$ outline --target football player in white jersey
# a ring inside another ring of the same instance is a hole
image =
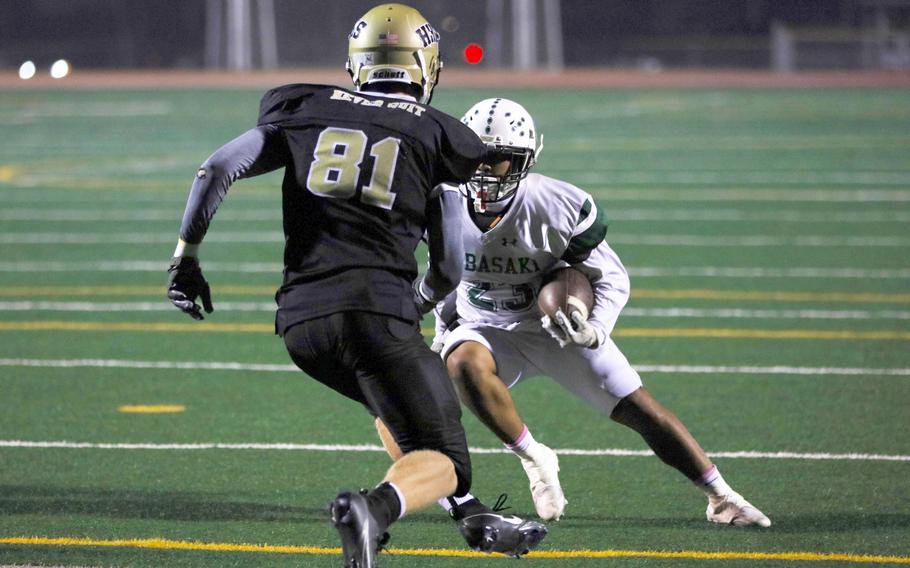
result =
[[[716,468],[682,422],[652,397],[637,374],[609,336],[629,296],[630,282],[622,262],[604,239],[607,227],[591,195],[571,184],[530,172],[542,147],[542,139],[529,113],[520,105],[507,99],[493,98],[476,103],[461,120],[485,141],[501,150],[493,163],[482,165],[470,183],[460,188],[466,199],[463,232],[465,256],[464,273],[459,287],[437,309],[437,333],[434,347],[443,357],[464,403],[519,457],[528,476],[537,513],[544,520],[559,520],[567,503],[558,478],[558,458],[551,449],[535,441],[513,403],[508,389],[530,376],[546,375],[614,420],[638,432],[661,460],[681,472],[708,496],[707,519],[722,524],[770,526],[770,520],[726,483]],[[536,297],[547,272],[569,265],[583,272],[591,282],[596,302],[588,320],[573,312],[572,322],[559,311],[554,322],[540,313]]]

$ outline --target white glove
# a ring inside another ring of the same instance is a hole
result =
[[[433,352],[437,354],[441,354],[445,344],[444,339],[434,338],[430,348]]]
[[[561,327],[547,315],[541,317],[541,324],[543,329],[558,343],[561,348],[563,348],[572,343],[566,336]]]
[[[413,300],[421,316],[425,315],[434,309],[437,303],[438,302],[431,301],[424,293],[421,288],[422,280],[419,278],[412,283]]]
[[[444,301],[437,304],[438,305],[434,308],[435,324],[435,328],[436,332],[431,344],[431,349],[434,353],[441,354],[443,350],[449,331],[444,322],[443,310],[446,308],[448,302]]]
[[[552,321],[547,315],[542,318],[542,327],[563,347],[572,344],[588,348],[598,347],[599,341],[596,329],[578,312],[572,312],[571,317],[574,327],[568,318],[561,310],[557,310],[555,317],[557,326]]]
[[[587,348],[594,348],[598,346],[599,342],[597,333],[595,328],[583,317],[581,313],[576,311],[571,313],[571,319],[574,324],[570,323],[569,319],[561,310],[557,310],[556,317],[557,321],[572,343]]]

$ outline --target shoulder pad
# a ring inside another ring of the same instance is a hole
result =
[[[438,181],[453,183],[464,183],[469,181],[486,154],[487,148],[475,132],[458,120],[440,111],[434,110],[431,115],[439,126],[439,137],[438,141],[448,166],[448,175]]]
[[[262,125],[277,122],[302,105],[305,100],[317,92],[333,87],[327,85],[309,84],[289,84],[274,88],[266,92],[261,99],[258,125]]]

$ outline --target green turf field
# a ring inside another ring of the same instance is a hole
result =
[[[439,91],[437,106],[457,116],[481,97],[512,96],[530,109],[546,139],[538,170],[591,190],[611,221],[608,237],[632,274],[633,295],[614,337],[655,395],[687,423],[733,485],[774,521],[765,531],[714,526],[704,521],[704,498],[679,475],[644,453],[645,443],[541,378],[513,392],[537,439],[562,451],[562,479],[570,505],[537,554],[520,561],[528,566],[843,566],[855,563],[910,563],[910,103],[910,91],[898,90],[570,91]],[[322,509],[339,488],[378,481],[388,464],[366,414],[290,368],[281,342],[271,334],[271,296],[281,277],[280,173],[237,183],[216,217],[201,253],[217,311],[200,324],[179,313],[164,299],[165,268],[173,249],[189,184],[198,164],[222,143],[255,124],[258,91],[139,91],[135,92],[1,92],[0,110],[0,565],[96,566],[339,566],[338,540]],[[506,566],[510,559],[457,556],[466,550],[452,523],[433,508],[396,525],[385,567]],[[534,513],[523,472],[513,456],[491,451],[475,454],[475,493],[491,502],[504,491],[517,514]],[[495,451],[498,442],[471,417],[465,417],[471,447]],[[164,413],[122,412],[129,405],[172,405],[183,411]]]

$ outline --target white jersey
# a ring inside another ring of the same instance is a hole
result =
[[[602,338],[608,336],[629,294],[628,275],[620,260],[604,240],[606,226],[591,195],[571,184],[538,174],[529,174],[520,184],[512,204],[496,225],[486,232],[480,230],[466,212],[463,216],[464,272],[456,293],[456,305],[459,321],[477,323],[508,329],[539,325],[541,315],[537,303],[537,295],[545,275],[555,268],[571,265],[585,273],[591,281],[595,296],[595,306],[589,320]],[[441,339],[445,330],[444,317],[437,316],[437,339]]]

